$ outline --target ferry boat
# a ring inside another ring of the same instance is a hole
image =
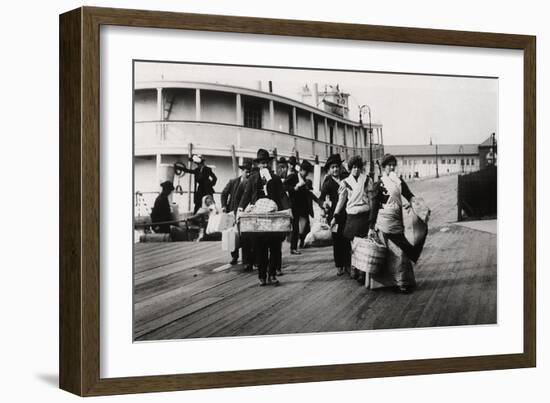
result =
[[[177,190],[174,194],[173,201],[182,213],[193,209],[194,175],[174,176],[173,164],[180,161],[192,168],[190,157],[196,153],[203,156],[218,178],[215,197],[218,203],[220,193],[227,182],[238,175],[238,166],[246,160],[254,159],[259,148],[268,149],[275,158],[296,156],[299,161],[308,160],[316,166],[313,178],[314,191],[318,191],[324,175],[323,167],[329,155],[339,153],[344,161],[355,155],[360,155],[366,161],[380,159],[384,153],[382,124],[362,120],[354,121],[349,118],[349,94],[342,92],[338,86],[325,85],[321,92],[317,84],[304,85],[298,93],[302,96],[300,100],[272,93],[272,83],[268,82],[267,91],[262,90],[261,82],[254,88],[248,88],[204,82],[168,81],[135,82],[134,91],[134,184],[136,216],[148,215],[156,197],[160,190],[159,184],[165,180],[173,180]]]

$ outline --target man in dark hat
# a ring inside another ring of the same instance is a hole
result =
[[[291,173],[297,172],[297,169],[295,168],[299,167],[299,163],[296,156],[290,156],[288,160],[289,171],[289,175]]]
[[[152,227],[154,232],[159,233],[170,233],[170,223],[172,219],[169,197],[172,192],[173,192],[174,188],[172,181],[166,181],[160,184],[162,190],[156,199],[151,213]],[[155,225],[155,223],[163,223],[161,224]]]
[[[250,204],[255,204],[257,200],[266,197],[272,200],[276,203],[278,210],[283,210],[283,185],[279,176],[274,173],[269,169],[272,159],[266,149],[259,149],[257,153],[257,157],[254,161],[257,165],[258,170],[253,171],[247,182],[243,196],[239,202],[238,215]],[[276,277],[276,272],[280,269],[282,262],[282,240],[280,236],[276,236],[269,234],[259,234],[254,242],[254,248],[259,269],[259,277],[261,286],[268,284],[277,285],[279,282]]]
[[[221,195],[222,212],[232,212],[236,215],[240,200],[243,196],[247,181],[252,170],[252,163],[249,161],[238,167],[241,169],[241,175],[238,177],[230,180],[223,189]],[[247,239],[243,239],[239,246],[242,248],[242,262],[246,271],[252,271],[253,258],[252,255],[251,242]],[[239,248],[231,252],[232,259],[230,264],[234,265],[237,264],[239,255]]]
[[[287,159],[283,157],[280,157],[277,161],[277,173],[280,177],[283,182],[285,181],[288,174],[289,165]]]
[[[341,158],[339,154],[332,154],[327,160],[325,166],[327,173],[321,189],[321,193],[319,199],[319,205],[324,210],[327,217],[327,222],[330,224],[334,216],[334,212],[338,202],[339,196],[339,189],[345,176],[341,168],[342,162]],[[346,270],[350,270],[351,262],[351,242],[343,236],[343,232],[346,218],[345,209],[342,213],[335,224],[336,228],[332,228],[333,250],[333,254],[338,276],[341,276]]]
[[[185,172],[190,173],[194,175],[195,179],[194,202],[194,215],[201,206],[203,197],[207,195],[214,195],[214,187],[217,181],[217,178],[210,167],[206,166],[205,159],[202,155],[195,155],[190,159],[196,164],[196,168],[192,169],[185,167],[185,165],[181,165],[175,168]]]
[[[313,217],[312,196],[312,186],[311,181],[307,181],[307,176],[314,171],[313,165],[305,159],[300,166],[299,172],[291,172],[288,176],[284,184],[290,198],[290,202],[293,216],[293,225],[291,239],[291,254],[302,254],[298,250],[298,242],[301,234],[305,237],[305,232],[310,216]]]

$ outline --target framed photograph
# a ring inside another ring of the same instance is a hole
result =
[[[60,15],[60,388],[82,396],[305,382],[530,367],[536,366],[535,280],[536,266],[535,37],[520,35],[83,7]]]

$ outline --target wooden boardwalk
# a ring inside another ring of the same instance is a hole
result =
[[[222,251],[219,242],[135,244],[134,291],[134,339],[148,340],[339,331],[460,325],[489,324],[496,323],[496,236],[490,233],[448,223],[452,221],[449,212],[456,214],[453,197],[447,193],[456,183],[456,176],[437,180],[412,183],[411,189],[426,200],[434,212],[430,233],[422,256],[415,268],[418,290],[408,295],[397,294],[390,290],[368,290],[347,276],[337,277],[332,264],[332,247],[306,249],[301,256],[289,255],[288,244],[284,243],[283,258],[283,273],[280,286],[258,287],[257,272],[244,273],[240,265],[228,266],[229,254]]]

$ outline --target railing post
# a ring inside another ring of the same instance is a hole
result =
[[[242,111],[241,94],[236,94],[236,125],[242,125]]]
[[[293,128],[293,133],[291,134],[296,134],[298,133],[297,122],[297,112],[296,107],[293,106],[292,109]]]
[[[270,129],[273,130],[275,129],[275,125],[274,108],[274,102],[275,101],[271,100],[269,102],[269,107],[270,125]]]
[[[162,122],[164,119],[164,110],[163,93],[162,88],[157,88],[157,119],[160,123],[157,123],[157,134],[160,140],[162,141],[164,136],[164,126]]]
[[[197,88],[195,91],[195,104],[196,109],[195,118],[196,121],[200,121],[201,119],[201,93],[200,89]]]

